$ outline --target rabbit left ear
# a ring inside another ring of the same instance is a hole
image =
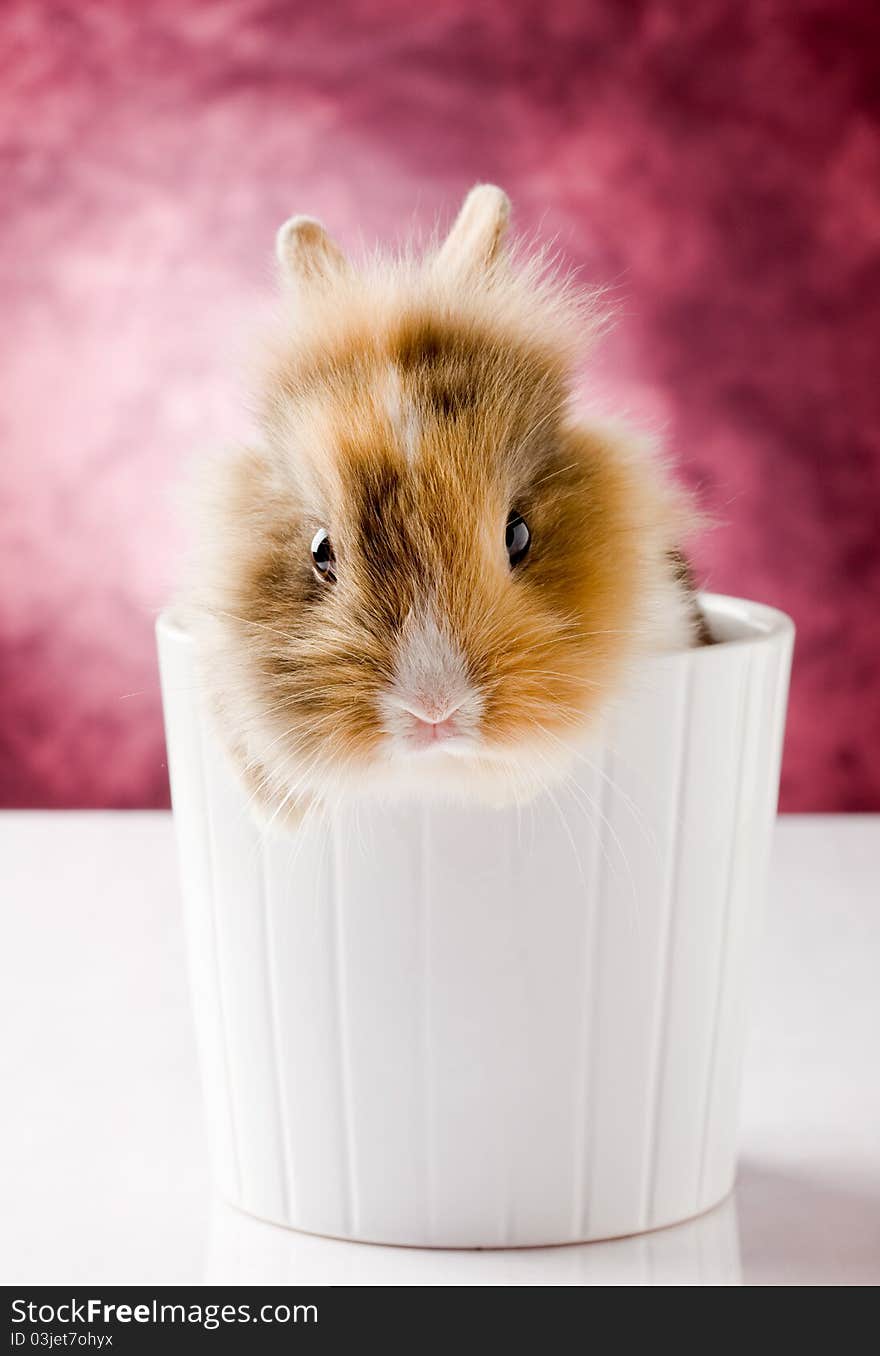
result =
[[[348,268],[348,262],[341,249],[330,237],[321,223],[307,216],[293,216],[282,225],[276,236],[276,254],[284,276],[289,281],[297,283],[322,283],[345,273]]]
[[[476,186],[469,192],[449,233],[438,252],[438,262],[457,268],[488,268],[501,256],[510,216],[510,202],[505,193],[494,185],[482,184]]]

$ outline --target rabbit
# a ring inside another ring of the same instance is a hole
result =
[[[598,328],[596,300],[547,268],[540,254],[520,259],[508,248],[509,201],[500,188],[480,184],[469,193],[446,239],[421,257],[375,258],[357,270],[316,220],[297,215],[283,225],[276,240],[284,293],[280,330],[268,351],[258,395],[261,439],[206,464],[195,508],[197,544],[185,610],[199,653],[201,685],[258,817],[280,825],[297,823],[304,807],[348,795],[434,795],[499,804],[527,797],[565,768],[572,742],[596,722],[644,655],[707,640],[682,546],[699,516],[659,460],[626,430],[585,421],[572,406],[573,377],[584,343]]]

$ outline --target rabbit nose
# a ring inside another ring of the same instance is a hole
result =
[[[438,701],[412,702],[403,708],[411,719],[411,725],[406,736],[411,747],[424,749],[454,739],[462,733],[461,726],[456,719],[456,714],[463,702],[451,702]]]
[[[451,719],[463,704],[463,700],[450,702],[441,698],[426,698],[404,706],[405,710],[416,719],[419,723],[429,727],[436,727],[439,734],[440,728],[451,724]]]

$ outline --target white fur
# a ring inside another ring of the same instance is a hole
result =
[[[466,744],[472,748],[479,733],[479,720],[483,705],[482,698],[470,679],[464,655],[447,629],[438,622],[435,610],[429,605],[417,616],[411,613],[403,626],[394,665],[394,677],[379,703],[383,726],[394,743],[404,743],[414,717],[422,721],[441,722],[454,715],[459,737],[443,746],[446,752],[461,752]]]
[[[387,369],[383,386],[383,397],[385,410],[399,447],[408,463],[413,463],[417,458],[420,441],[420,426],[415,408],[405,393],[400,373],[397,367],[390,363]]]

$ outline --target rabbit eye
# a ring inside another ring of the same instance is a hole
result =
[[[507,520],[505,535],[505,543],[511,569],[516,567],[525,557],[528,553],[531,541],[531,535],[528,525],[519,513],[511,510]]]
[[[319,578],[326,582],[336,582],[336,558],[329,535],[326,529],[319,529],[315,534],[311,543],[311,553],[314,569]]]

